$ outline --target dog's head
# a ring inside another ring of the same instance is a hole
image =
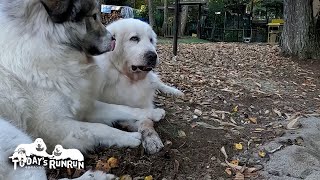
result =
[[[40,151],[45,151],[47,149],[46,145],[42,139],[41,138],[37,138],[34,142],[34,146],[35,145],[37,150]]]
[[[65,29],[65,33],[67,37],[67,41],[61,43],[67,44],[72,47],[84,52],[89,55],[98,55],[108,51],[113,50],[114,45],[113,43],[111,34],[107,31],[101,22],[100,17],[100,13],[99,4],[97,0],[40,0],[41,3],[46,11],[49,18],[56,26],[63,25]]]
[[[58,144],[58,145],[55,146],[53,153],[55,156],[60,156],[62,152],[63,148],[62,146]]]
[[[11,30],[9,35],[13,35],[21,37],[28,37],[26,39],[34,42],[34,44],[53,45],[51,46],[36,47],[40,49],[53,47],[57,51],[59,50],[64,51],[68,49],[84,52],[88,55],[98,55],[113,49],[114,42],[110,33],[105,28],[100,19],[100,10],[98,0],[0,0],[0,22],[6,22],[10,26],[17,27]]]
[[[151,26],[146,23],[139,20],[133,19],[123,19],[112,23],[106,27],[110,31],[117,41],[114,52],[113,53],[117,54],[120,58],[116,60],[123,62],[114,62],[122,65],[123,70],[127,73],[134,74],[139,74],[143,75],[155,68],[159,62],[158,57],[156,50],[156,35]]]
[[[25,155],[26,152],[24,148],[19,148],[18,150],[18,154],[21,155]]]

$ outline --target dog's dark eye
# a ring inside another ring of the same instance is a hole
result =
[[[151,38],[150,37],[150,42],[153,43],[153,39]]]
[[[130,38],[130,41],[134,41],[139,42],[140,40],[140,38],[138,36],[134,36]]]
[[[92,18],[95,20],[97,20],[98,16],[99,15],[95,14],[91,16],[93,17]]]

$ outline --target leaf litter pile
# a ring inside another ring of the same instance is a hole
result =
[[[223,43],[207,43],[203,44],[180,44],[176,61],[172,61],[172,45],[158,45],[158,51],[161,62],[157,70],[164,82],[179,88],[185,93],[185,97],[177,98],[157,94],[155,105],[166,110],[166,117],[155,126],[166,147],[160,152],[154,155],[146,155],[142,148],[130,149],[107,148],[99,147],[87,155],[86,169],[96,169],[115,174],[123,180],[180,179],[202,179],[207,180],[214,179],[260,179],[259,170],[263,168],[262,162],[267,161],[270,154],[282,149],[280,147],[268,152],[258,147],[264,143],[283,135],[286,129],[295,129],[300,127],[299,120],[303,117],[318,116],[320,112],[320,62],[308,60],[302,61],[294,60],[281,56],[279,47],[261,44]],[[48,174],[51,179],[61,177],[77,177],[85,171],[72,169],[49,170]],[[288,144],[300,143],[298,142],[288,142]]]

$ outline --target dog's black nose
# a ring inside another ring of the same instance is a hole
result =
[[[145,58],[146,62],[147,60],[147,65],[150,66],[155,67],[157,63],[157,55],[156,53],[152,51],[148,51],[147,53],[146,51]]]

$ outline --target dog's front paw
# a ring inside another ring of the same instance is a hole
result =
[[[142,144],[146,152],[146,153],[150,154],[154,154],[160,151],[164,146],[157,132],[153,129],[143,129],[141,130],[142,138]]]
[[[155,108],[157,109],[152,109],[150,113],[150,117],[149,118],[154,121],[157,122],[164,118],[165,116],[165,110],[160,108]]]
[[[108,174],[107,174],[101,171],[90,171],[92,170],[88,171],[80,177],[75,179],[78,180],[115,180],[120,179],[115,176],[116,175]]]
[[[132,148],[137,147],[141,144],[141,140],[142,138],[141,133],[137,132],[124,132],[124,134],[118,137],[120,138],[117,141],[117,146],[120,147],[130,147]]]
[[[175,96],[180,97],[182,97],[186,95],[181,91],[177,89],[173,92],[174,97]]]

